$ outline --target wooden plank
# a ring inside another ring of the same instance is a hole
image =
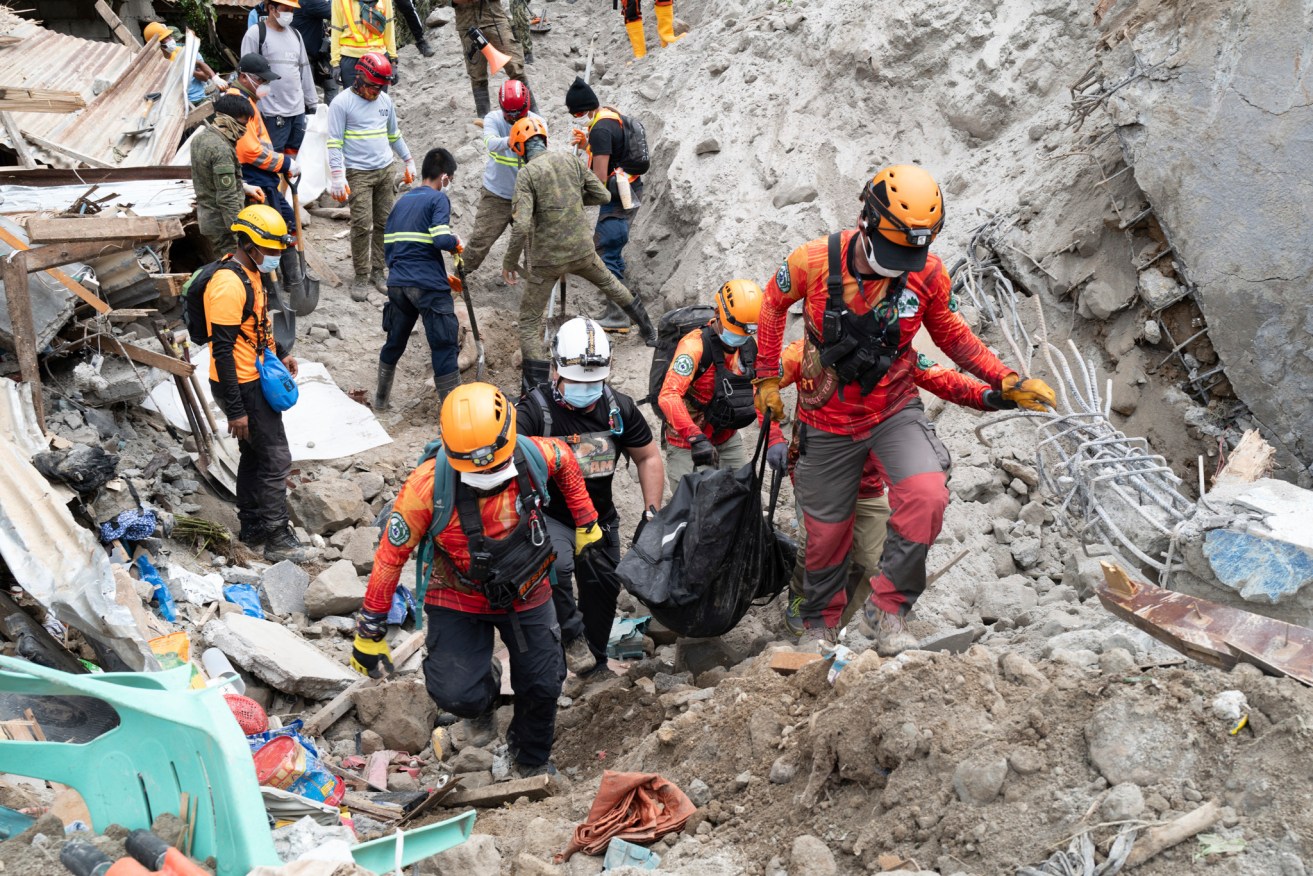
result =
[[[60,90],[26,88],[15,86],[0,85],[0,110],[16,112],[63,113],[75,112],[87,106],[80,93]]]
[[[319,735],[349,711],[353,705],[353,696],[355,692],[378,683],[375,679],[363,678],[350,685],[309,718],[303,725],[301,732],[308,736]],[[418,630],[401,642],[393,651],[393,666],[399,666],[420,650],[424,643],[424,633]]]
[[[794,674],[808,664],[824,659],[820,654],[783,651],[777,651],[771,655],[769,667],[779,674],[788,675]]]
[[[118,39],[126,46],[134,50],[139,49],[142,44],[121,21],[104,0],[96,0],[95,6],[96,10]]]
[[[45,271],[79,298],[91,306],[99,313],[106,313],[111,309],[109,305],[74,280],[64,272],[53,268],[49,268]],[[0,227],[0,239],[16,250],[29,252],[27,258],[32,259],[31,251],[26,243],[6,229]],[[68,259],[73,262],[78,259]]]
[[[100,241],[114,238],[141,241],[178,238],[182,236],[181,220],[133,216],[108,216],[98,214],[87,216],[46,218],[33,216],[27,220],[27,233],[31,244],[91,241]]]
[[[183,127],[185,131],[215,115],[212,101],[205,101],[191,109],[185,119]]]
[[[134,249],[138,243],[133,240],[107,240],[96,242],[81,242],[48,244],[28,250],[26,257],[30,271],[45,270],[73,262],[83,262],[121,251]]]
[[[115,166],[102,160],[68,148],[39,136],[26,132],[25,137],[32,144],[53,153],[58,154],[93,168],[111,168]]]
[[[166,274],[152,274],[148,276],[155,282],[161,298],[175,298],[181,295],[182,286],[191,275],[187,273],[170,273]]]
[[[2,277],[16,355],[22,380],[31,385],[36,425],[41,432],[45,432],[44,408],[35,338],[35,329],[28,282],[27,253],[16,249],[9,258],[1,260],[0,273]]]
[[[26,141],[16,121],[10,112],[0,112],[0,119],[13,145],[23,167],[27,169],[32,169],[36,168],[36,162]]]
[[[316,248],[306,241],[304,253],[308,267],[311,273],[327,285],[336,287],[342,285],[338,274],[320,254]]]
[[[166,355],[125,343],[110,335],[94,335],[96,343],[112,352],[116,352],[133,361],[163,370],[171,374],[189,378],[195,369],[192,364]]]
[[[443,804],[454,806],[496,807],[523,797],[533,801],[541,800],[554,795],[550,776],[542,775],[495,784],[475,789],[463,789],[452,795]]]
[[[356,810],[379,820],[392,821],[398,820],[405,815],[403,807],[397,805],[376,803],[361,795],[352,792],[348,792],[344,795],[343,802],[349,809]]]

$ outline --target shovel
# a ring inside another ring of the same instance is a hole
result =
[[[485,350],[478,327],[472,302],[470,296],[463,264],[463,260],[460,254],[455,254],[453,260],[462,289],[461,295],[464,300],[472,332],[475,339],[477,353],[476,368],[476,377],[481,381],[485,379],[486,373]]]
[[[301,220],[301,211],[298,190],[299,180],[293,180],[289,178],[295,221],[296,247],[301,268],[302,278],[302,294],[291,298],[289,304],[297,316],[308,316],[316,309],[320,291],[320,278],[311,274],[306,257]]]
[[[267,306],[273,325],[275,342],[280,353],[286,355],[291,353],[296,339],[296,312],[281,302],[282,292],[281,283],[265,279],[268,302]]]
[[[148,122],[154,104],[162,97],[161,92],[150,92],[144,96],[144,106],[136,128],[125,132],[125,136],[134,138],[154,132],[154,125]]]

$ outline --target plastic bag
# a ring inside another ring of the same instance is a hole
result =
[[[223,587],[223,594],[225,599],[241,607],[243,614],[260,619],[265,619],[258,591],[252,584],[232,584]]]
[[[158,572],[144,554],[136,558],[136,563],[141,580],[152,585],[159,612],[164,619],[170,622],[176,621],[177,615],[172,594]]]

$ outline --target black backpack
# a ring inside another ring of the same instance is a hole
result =
[[[625,139],[624,154],[619,157],[618,163],[621,169],[632,175],[642,175],[650,170],[650,156],[645,129],[641,121],[634,117],[617,113],[620,117]]]
[[[255,298],[254,290],[244,270],[228,256],[207,264],[196,270],[182,286],[180,294],[184,308],[184,321],[192,344],[204,345],[210,341],[205,310],[204,295],[207,286],[217,270],[224,269],[234,272],[242,281],[246,295],[239,325],[243,325],[253,315]]]
[[[649,393],[637,403],[648,403],[664,425],[664,418],[656,402],[667,372],[673,360],[675,350],[682,338],[690,332],[706,326],[716,314],[711,305],[692,305],[674,309],[666,313],[658,320],[657,329],[658,338],[649,372]],[[698,373],[705,369],[709,361],[704,350],[703,362],[699,362]]]

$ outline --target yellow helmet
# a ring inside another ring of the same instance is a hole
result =
[[[921,271],[925,265],[929,247],[943,226],[944,218],[943,199],[937,183],[927,171],[915,165],[893,165],[880,170],[865,186],[861,195],[862,207],[859,221],[866,258],[887,269],[899,271]]]
[[[143,33],[144,39],[148,42],[157,37],[161,43],[170,38],[172,34],[172,30],[168,26],[161,22],[151,22],[145,26]]]
[[[464,472],[477,472],[499,467],[512,457],[516,440],[516,410],[498,388],[488,383],[477,382],[459,386],[449,393],[441,407],[440,423],[443,446],[453,469]]]
[[[741,335],[755,334],[763,298],[763,291],[757,283],[746,279],[734,279],[725,283],[717,293],[715,299],[715,310],[723,328],[731,333]]]
[[[253,242],[260,246],[272,249],[282,250],[293,244],[295,239],[288,233],[287,223],[275,208],[264,204],[255,204],[243,208],[229,229],[234,232],[245,235]]]

